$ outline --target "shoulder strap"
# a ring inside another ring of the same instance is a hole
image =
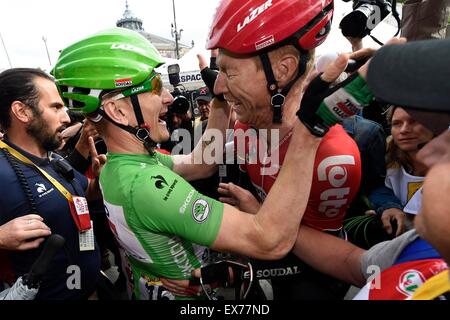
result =
[[[18,179],[24,193],[28,201],[30,208],[30,214],[38,214],[37,210],[37,206],[27,180],[26,179],[24,174],[17,162],[16,158],[15,158],[11,155],[7,149],[1,148],[1,152],[5,155],[5,157],[10,165],[14,171]]]

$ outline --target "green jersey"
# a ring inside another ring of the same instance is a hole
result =
[[[109,153],[107,162],[100,175],[100,184],[110,226],[125,255],[131,277],[130,281],[136,299],[154,299],[154,285],[159,283],[159,277],[174,279],[190,279],[192,269],[200,267],[205,248],[197,245],[209,247],[217,237],[223,215],[223,204],[199,193],[186,181],[171,170],[173,164],[171,156],[156,153],[152,156],[146,155],[114,154]]]

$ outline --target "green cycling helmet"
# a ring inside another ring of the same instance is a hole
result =
[[[55,67],[50,73],[55,77],[58,89],[68,108],[77,111],[81,111],[86,114],[94,112],[100,107],[100,97],[102,92],[133,87],[137,86],[146,81],[155,69],[164,63],[163,59],[155,47],[144,37],[137,32],[122,28],[113,28],[99,32],[76,43],[63,50],[60,55]]]

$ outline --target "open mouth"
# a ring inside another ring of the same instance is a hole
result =
[[[166,125],[167,119],[167,112],[160,114],[158,119],[158,123]]]

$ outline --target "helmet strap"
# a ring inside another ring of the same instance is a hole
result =
[[[267,82],[267,87],[271,95],[271,104],[273,108],[273,123],[282,123],[282,108],[284,105],[286,97],[295,82],[304,74],[306,70],[307,58],[307,54],[302,50],[300,50],[300,61],[299,65],[298,72],[295,78],[288,83],[282,90],[279,90],[278,85],[273,72],[268,52],[264,52],[260,54],[260,59],[261,59]]]
[[[143,143],[145,148],[151,156],[153,154],[153,150],[156,145],[156,143],[150,139],[150,129],[148,125],[144,120],[139,100],[137,95],[131,95],[130,97],[139,128],[132,128],[136,130],[135,131],[134,135]]]
[[[284,104],[285,100],[285,96],[279,92],[278,85],[272,70],[271,64],[269,56],[267,52],[263,52],[260,56],[267,82],[267,87],[271,95],[271,103],[273,110],[273,123],[281,123],[282,117],[282,108]]]
[[[153,155],[154,151],[154,147],[156,147],[156,143],[152,140],[151,141],[149,127],[143,120],[143,117],[138,99],[136,95],[132,95],[131,99],[138,123],[138,127],[133,127],[121,124],[116,122],[110,118],[102,108],[98,108],[98,113],[104,118],[111,123],[120,128],[130,133],[143,143],[144,146],[150,155]],[[136,113],[136,109],[138,109],[137,115]]]

